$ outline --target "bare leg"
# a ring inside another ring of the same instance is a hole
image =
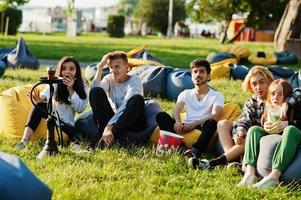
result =
[[[229,151],[232,147],[234,144],[231,133],[232,131],[232,122],[228,120],[222,120],[218,122],[217,126],[217,130],[220,142],[222,147],[224,151],[225,152]]]
[[[28,140],[31,135],[33,134],[33,130],[29,127],[27,127],[29,126],[25,127],[22,139],[21,141]]]
[[[230,162],[238,158],[244,154],[244,150],[245,146],[244,144],[240,145],[235,145],[227,151],[226,151],[224,155],[226,156],[228,162]]]

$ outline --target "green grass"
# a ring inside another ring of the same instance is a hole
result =
[[[130,36],[123,38],[110,38],[103,34],[95,33],[83,34],[82,36],[74,38],[68,38],[61,34],[42,35],[41,34],[22,34],[15,36],[7,36],[9,37],[0,36],[0,47],[15,47],[17,39],[20,37],[24,38],[31,52],[39,58],[58,59],[65,55],[73,55],[81,61],[86,61],[93,62],[97,61],[106,53],[110,51],[119,50],[127,51],[144,44],[146,44],[151,53],[160,58],[164,64],[176,67],[188,67],[190,62],[197,57],[205,57],[212,52],[220,52],[224,49],[232,44],[221,45],[218,40],[214,39],[186,38],[178,38],[170,39],[160,38],[153,36],[142,37],[134,36]],[[238,43],[247,46],[252,52],[263,51],[270,53],[275,51],[273,43],[259,42],[254,42],[250,43],[246,42],[242,42]],[[296,65],[286,65],[295,70],[300,68],[301,61]]]
[[[185,159],[177,154],[172,156],[160,157],[156,156],[154,147],[148,146],[141,148],[124,149],[116,146],[107,150],[98,150],[90,154],[76,154],[71,152],[69,147],[61,149],[59,155],[41,160],[35,159],[43,146],[43,141],[29,143],[28,147],[22,151],[17,151],[14,147],[18,140],[4,138],[0,136],[0,151],[15,154],[21,158],[35,174],[53,190],[53,199],[158,199],[301,199],[301,188],[284,186],[264,191],[260,191],[250,188],[239,188],[235,186],[242,177],[241,173],[235,169],[227,170],[223,167],[215,170],[194,170],[188,169]],[[170,65],[187,66],[192,59],[199,55],[207,55],[210,48],[217,51],[224,47],[214,40],[186,39],[168,40],[151,37],[146,38],[134,37],[119,39],[112,39],[102,35],[93,34],[70,40],[60,35],[46,36],[30,34],[24,36],[33,53],[40,58],[52,58],[57,59],[66,54],[72,54],[84,61],[92,61],[100,56],[104,51],[120,49],[128,50],[144,43],[148,44],[150,50]],[[43,68],[37,71],[27,70],[16,70],[8,69],[0,80],[0,92],[12,87],[29,83],[36,83],[39,77],[45,73]],[[241,81],[223,80],[213,80],[209,83],[216,89],[224,93],[226,101],[236,103],[241,106],[250,95],[241,91]],[[172,113],[174,103],[169,101],[157,98],[163,110]],[[273,51],[272,45],[268,43],[245,43],[252,49],[264,48]],[[14,36],[0,39],[0,46],[11,46],[16,39]]]

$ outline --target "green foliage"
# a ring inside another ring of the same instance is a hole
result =
[[[195,21],[200,22],[209,22],[216,21],[231,20],[233,14],[236,13],[246,12],[247,11],[249,7],[246,1],[247,0],[213,0],[207,1],[209,0],[191,0],[187,5],[187,12],[191,18]]]
[[[122,15],[110,15],[108,18],[108,20],[107,31],[111,38],[112,37],[124,37],[125,33],[124,34],[125,17]]]
[[[194,21],[201,22],[221,21],[225,20],[229,21],[234,13],[249,13],[248,18],[248,24],[258,29],[261,29],[270,23],[275,23],[279,22],[282,15],[285,7],[289,0],[263,0],[220,0],[191,0],[187,6],[187,11],[189,15]]]
[[[0,26],[3,27],[6,22],[6,19],[9,18],[8,33],[8,35],[15,35],[17,33],[18,29],[22,22],[22,11],[14,8],[7,8],[4,12],[3,25],[2,24],[2,20],[0,20]],[[1,17],[3,13],[1,12],[0,11],[0,15]],[[3,30],[4,32],[4,29]]]
[[[160,32],[166,35],[167,32],[168,20],[169,0],[140,0],[138,5],[135,10],[135,13],[136,17],[140,18],[146,22],[148,26],[149,26],[155,30]],[[185,1],[183,0],[174,0],[173,9],[173,22],[172,24],[174,25],[176,21],[180,21],[185,19],[186,18],[185,7]]]
[[[119,0],[118,5],[118,13],[128,17],[132,16],[134,12],[134,10],[137,5],[139,1],[140,0]]]
[[[248,17],[248,23],[249,25],[254,27],[258,30],[265,28],[268,25],[273,26],[273,22],[275,24],[274,26],[278,25],[278,23],[280,20],[283,14],[286,5],[288,4],[289,0],[276,0],[278,1],[272,0],[263,0],[265,1],[259,0],[247,0],[250,7],[251,8]]]

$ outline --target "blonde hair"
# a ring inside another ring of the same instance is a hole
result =
[[[248,91],[252,93],[252,91],[250,83],[250,79],[254,76],[260,74],[264,77],[265,81],[270,85],[270,84],[273,80],[273,76],[271,72],[265,67],[257,65],[253,67],[252,67],[246,76],[242,84],[242,87],[243,91]]]

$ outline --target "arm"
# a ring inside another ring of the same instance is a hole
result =
[[[173,113],[173,117],[175,120],[176,121],[174,125],[174,129],[178,134],[183,132],[183,126],[184,126],[181,120],[180,114],[181,112],[184,108],[185,104],[184,102],[178,102],[175,104],[175,108]]]
[[[99,62],[97,66],[97,70],[95,74],[94,78],[91,83],[91,89],[95,87],[102,87],[107,93],[108,87],[108,83],[107,81],[109,80],[103,80],[101,81],[102,72],[104,67],[108,64],[107,61],[108,63],[108,58],[110,54],[109,52],[108,54],[104,55],[101,61]]]
[[[75,92],[71,95],[70,95],[68,99],[71,104],[71,106],[74,111],[79,113],[83,111],[85,108],[88,102],[88,86],[85,80],[84,82],[84,86],[85,92],[87,96],[85,99],[81,99],[77,93]]]

